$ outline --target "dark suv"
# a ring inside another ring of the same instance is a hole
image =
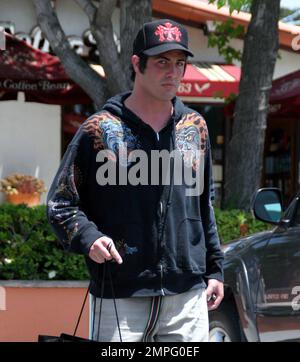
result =
[[[260,220],[277,225],[273,230],[260,233],[232,242],[224,247],[225,259],[224,267],[225,279],[225,297],[218,309],[210,313],[210,341],[300,341],[300,192],[296,195],[284,212],[282,212],[282,201],[280,189],[265,188],[257,191],[254,199],[253,210],[255,217]]]

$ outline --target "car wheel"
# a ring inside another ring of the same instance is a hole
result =
[[[241,336],[239,324],[237,314],[233,306],[227,303],[228,304],[221,305],[218,310],[209,313],[209,342],[237,342],[241,341]]]

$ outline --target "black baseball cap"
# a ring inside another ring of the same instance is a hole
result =
[[[194,56],[192,52],[188,49],[188,35],[187,31],[184,26],[172,20],[168,19],[161,19],[150,22],[144,24],[142,28],[138,32],[133,44],[133,54],[138,55],[142,53],[151,56],[158,55],[158,54],[172,50],[182,50],[188,55],[192,57]]]

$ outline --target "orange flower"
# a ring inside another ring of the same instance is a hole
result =
[[[17,173],[10,175],[5,178],[0,180],[0,191],[10,195],[21,193],[40,194],[47,191],[45,187],[44,181],[36,178],[32,176],[21,174]]]

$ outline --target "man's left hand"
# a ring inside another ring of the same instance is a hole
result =
[[[207,298],[208,310],[213,310],[217,308],[221,302],[224,296],[224,290],[223,283],[215,279],[209,279],[208,281],[208,285],[206,290]]]

